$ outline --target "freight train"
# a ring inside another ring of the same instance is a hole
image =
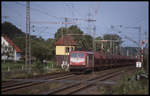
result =
[[[69,71],[72,72],[81,72],[92,71],[93,69],[96,70],[94,69],[109,68],[122,66],[131,65],[135,65],[137,60],[137,58],[133,58],[132,56],[132,58],[127,56],[122,56],[116,55],[104,54],[103,52],[99,52],[85,51],[71,51],[69,54]]]

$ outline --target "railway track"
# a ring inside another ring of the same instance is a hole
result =
[[[1,85],[2,83],[2,87],[3,86],[11,84],[17,82],[15,81],[10,80],[8,81],[2,81]]]
[[[2,83],[2,92],[11,91],[12,90],[16,90],[20,88],[23,88],[35,85],[43,83],[42,81],[41,82],[37,81],[39,82],[32,82],[32,80],[36,80],[34,79],[38,80],[57,80],[70,77],[74,75],[70,73],[63,74],[62,72],[61,74],[57,74],[56,76],[56,74],[51,76],[42,77],[42,78],[28,79],[12,79],[9,81],[8,81],[4,83],[6,84]]]
[[[98,76],[97,76],[91,77],[92,76],[90,75],[88,76],[88,75],[84,77],[85,76],[79,75],[74,75],[70,73],[66,74],[48,76],[42,78],[28,79],[12,79],[16,82],[18,82],[18,84],[16,83],[15,85],[15,83],[11,85],[12,84],[8,85],[10,84],[3,86],[2,87],[2,94],[7,94],[7,92],[10,92],[11,94],[11,91],[18,90],[22,89],[22,91],[22,93],[24,89],[25,91],[27,87],[30,87],[36,85],[40,85],[41,87],[45,84],[47,83],[47,84],[51,82],[52,81],[60,82],[60,81],[65,84],[61,86],[59,87],[50,89],[49,91],[43,92],[38,93],[41,94],[45,94],[43,95],[52,94],[73,94],[81,90],[85,90],[84,89],[93,85],[97,83],[98,82],[103,81],[107,79],[111,78],[116,75],[119,74],[121,74],[121,72],[123,68],[118,68],[114,69],[108,70],[103,70],[100,74],[102,75]],[[72,79],[70,78],[75,79],[71,85],[71,81],[69,84],[66,84],[65,83],[65,79],[66,81],[70,79]],[[15,94],[18,93],[18,92],[21,93],[21,91],[16,91],[16,93],[14,92]],[[90,77],[92,78],[88,78],[88,79],[86,78],[89,77]],[[106,73],[105,74],[101,74],[102,73]],[[87,80],[83,80],[85,79],[87,79]],[[64,82],[61,81],[63,81],[64,79]],[[8,82],[3,82],[6,83]],[[36,88],[35,86],[34,88]],[[64,87],[61,87],[62,86]]]
[[[64,86],[56,89],[51,90],[48,92],[40,93],[43,95],[55,94],[59,94],[68,95],[73,94],[88,87],[93,86],[93,84],[97,83],[98,82],[103,81],[118,75],[122,73],[122,71],[121,73],[122,69],[120,69],[116,71],[112,71],[104,74],[100,76],[93,77],[87,80],[82,81],[67,85],[68,86]]]
[[[117,73],[117,71],[110,74],[106,76],[105,76],[93,81],[94,82],[82,84],[82,86],[79,86],[77,89],[77,87],[73,89],[72,90],[65,93],[59,93],[62,94],[70,94],[68,95],[74,94],[74,95],[79,93],[79,92],[83,91],[87,92],[84,90],[86,90],[100,84],[100,85],[104,84],[108,85],[107,84],[111,85],[109,84],[117,84],[117,82],[109,82],[109,80],[115,78],[125,72],[125,73],[131,71],[132,68],[128,68],[130,69],[126,69],[125,71],[119,71],[121,72],[118,71]],[[104,81],[107,80],[108,80],[108,82]],[[57,93],[55,94],[60,94],[58,93]],[[87,94],[86,92],[85,94]]]
[[[11,79],[35,79],[42,78],[45,77],[43,78],[48,77],[51,76],[49,75],[54,76],[60,74],[66,74],[66,72],[61,72],[63,73],[58,72],[56,73],[50,73],[43,75],[39,75],[31,77],[27,77],[29,78],[25,77],[13,78]],[[2,81],[2,87],[5,86],[6,86],[10,84],[12,85],[14,83],[18,81],[14,81],[7,79],[9,80]]]
[[[101,91],[104,91],[99,89],[101,88],[99,87],[103,88],[101,87],[105,88],[103,87],[108,88],[104,90],[106,91],[107,91],[111,90],[112,86],[115,86],[120,84],[119,81],[123,74],[129,74],[130,76],[133,72],[133,75],[136,71],[135,67],[134,69],[132,68],[130,68],[128,69],[123,72],[122,73],[122,74],[118,74],[118,75],[114,77],[109,79],[110,80],[106,80],[104,81],[98,82],[89,87],[87,87],[83,89],[76,91],[78,92],[71,93],[74,95],[80,95],[78,94],[82,95],[83,93],[83,95],[88,94],[101,95],[102,94]]]
[[[21,79],[36,79],[47,78],[48,77],[49,79],[50,75],[52,77],[57,75],[61,75],[68,74],[68,72],[63,72],[59,73],[61,72],[57,72],[55,73],[49,73],[44,75],[40,75],[29,77],[24,77],[20,78],[22,77],[17,78],[7,79],[6,81],[2,81],[2,86],[8,85],[13,83],[14,82],[18,82],[13,80],[19,79],[17,80]],[[69,74],[70,74],[70,73],[69,72]]]

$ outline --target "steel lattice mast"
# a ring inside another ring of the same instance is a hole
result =
[[[26,6],[26,44],[25,57],[25,63],[26,71],[27,69],[30,74],[31,68],[31,48],[30,35],[30,3],[31,2],[27,1]]]

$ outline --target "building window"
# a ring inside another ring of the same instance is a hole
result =
[[[70,52],[73,51],[73,47],[71,47],[70,50]]]
[[[66,47],[65,52],[68,53],[69,51],[69,47]]]

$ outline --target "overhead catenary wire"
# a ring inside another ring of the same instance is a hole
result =
[[[68,21],[69,19],[75,21],[77,21],[75,22],[74,23],[74,24],[78,24],[76,23],[78,21],[82,20],[83,21],[89,21],[87,22],[92,21],[96,21],[94,19],[90,19],[78,18],[72,18],[68,17],[67,16]],[[63,19],[67,17],[61,17],[60,17],[49,15],[49,13],[45,12],[42,11],[36,8],[29,8],[35,11],[37,11],[46,15],[53,17],[59,18],[63,18]],[[40,24],[44,23],[47,24],[45,23],[50,24],[61,24],[63,22],[56,22],[58,23],[54,22],[50,22],[40,21],[31,21],[31,23],[39,23]],[[20,3],[16,2],[16,4],[23,6],[26,6]],[[66,22],[69,24],[73,24],[73,23],[70,23]]]
[[[134,40],[128,36],[124,34],[122,34],[122,31],[117,32],[119,31],[117,29],[116,31],[117,33],[121,33],[124,37],[126,39],[133,42],[134,43],[139,47],[140,47],[138,42]],[[139,55],[141,54],[140,51],[140,49],[139,48],[135,48]],[[127,27],[125,28],[130,28],[139,29],[139,27]],[[120,25],[119,26],[120,28]],[[122,26],[121,25],[121,27],[122,27]]]
[[[74,21],[80,21],[81,20],[82,21],[83,20],[83,21],[95,21],[91,19],[84,19],[84,18],[67,18],[67,19],[70,19]],[[49,15],[49,13],[46,12],[44,12],[36,8],[30,8],[31,10],[37,11],[46,15]],[[18,2],[15,3],[22,6],[27,6]],[[51,23],[55,23],[56,24],[55,22],[51,22]],[[52,16],[52,17],[56,17],[56,16]],[[50,22],[47,22],[47,23],[50,23]],[[73,9],[73,6],[72,6]],[[31,22],[32,23],[32,21]],[[59,23],[60,24],[60,22]],[[59,17],[60,18],[60,17]],[[64,17],[63,17],[64,18]],[[42,23],[42,22],[41,23]],[[46,23],[46,22],[45,22]],[[58,23],[57,24],[58,24]],[[69,24],[69,23],[68,23]],[[75,24],[76,24],[76,23]]]
[[[33,11],[37,11],[51,17],[60,18],[60,17],[55,16],[48,14],[50,13],[44,12],[42,9],[42,11],[39,9],[31,7],[30,9],[35,10]],[[16,2],[16,4],[20,5],[25,7],[26,5]]]
[[[70,5],[69,6],[71,6],[72,9],[73,11],[72,11],[72,14],[74,14],[73,16],[75,17],[75,16],[80,16],[81,14],[79,13],[79,10],[76,9],[76,7],[75,8],[73,3],[69,3]],[[83,24],[80,23],[75,25],[80,25],[80,28],[83,28],[83,27],[81,27]],[[87,26],[86,26],[86,29],[87,29]],[[80,21],[78,20],[78,21]],[[69,8],[70,9],[70,8]],[[76,15],[75,15],[76,14]],[[74,20],[73,20],[74,21]]]
[[[29,8],[36,11],[37,11],[46,15],[52,17],[56,18],[61,19],[67,18],[69,21],[69,19],[73,20],[78,21],[78,20],[89,21],[88,19],[82,18],[77,18],[65,17],[60,17],[52,15],[48,14],[50,13],[44,12],[42,9],[42,11],[36,8]],[[22,6],[26,6],[17,2],[15,3]],[[92,21],[96,21],[94,19],[90,19],[91,22]]]
[[[16,22],[13,18],[15,18],[13,15],[11,18],[10,16],[4,16],[4,17],[7,17],[6,20],[3,21],[3,22],[7,22],[9,18],[9,22],[12,23]],[[17,26],[21,28],[18,28],[21,29],[23,25],[24,26],[23,24],[22,25],[21,24],[18,24],[16,23]],[[3,15],[2,18],[3,18]],[[13,18],[12,17],[13,17]]]

